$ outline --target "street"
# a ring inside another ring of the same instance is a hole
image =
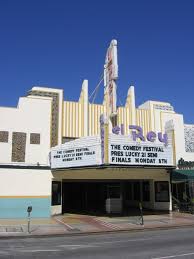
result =
[[[135,232],[108,234],[72,236],[53,237],[35,238],[24,238],[0,239],[0,258],[146,258],[158,259],[167,258],[194,258],[194,228],[180,228],[182,229],[159,230],[155,231]]]

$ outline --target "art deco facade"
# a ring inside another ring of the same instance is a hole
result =
[[[61,213],[66,211],[65,205],[72,201],[65,199],[66,191],[74,187],[76,192],[79,188],[78,196],[85,188],[79,182],[85,183],[89,195],[89,182],[94,184],[94,188],[99,189],[103,186],[110,194],[114,183],[125,190],[125,201],[122,200],[122,206],[135,205],[141,200],[145,208],[157,210],[172,210],[170,179],[170,170],[177,165],[180,158],[189,161],[194,161],[194,125],[184,125],[183,115],[176,113],[173,107],[169,103],[157,101],[148,101],[136,108],[134,87],[130,87],[127,94],[125,106],[117,108],[117,116],[109,124],[108,132],[112,133],[112,127],[122,125],[124,135],[128,136],[131,132],[128,125],[136,125],[141,127],[145,136],[149,132],[167,132],[172,146],[172,164],[170,168],[157,166],[149,167],[132,166],[122,167],[90,168],[55,170],[50,168],[49,159],[49,154],[52,147],[59,147],[65,143],[84,137],[100,136],[100,114],[107,114],[107,107],[106,94],[102,104],[93,104],[88,101],[88,80],[83,80],[79,101],[69,101],[65,99],[65,90],[41,87],[33,87],[25,97],[20,97],[17,108],[0,107],[0,154],[0,218],[15,217],[26,217],[26,206],[33,205],[33,217],[48,217],[53,214]],[[156,192],[158,188],[157,182],[168,182],[168,199],[161,201],[156,199]],[[70,192],[73,196],[74,207],[76,207],[76,195]],[[95,201],[90,200],[87,204],[88,208]],[[91,190],[90,196],[95,195]]]

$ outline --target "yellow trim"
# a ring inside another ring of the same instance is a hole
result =
[[[82,97],[81,104],[81,131],[82,129],[81,137],[85,136],[84,135],[84,104],[83,99]]]
[[[104,160],[105,164],[109,162],[109,147],[108,143],[109,131],[109,127],[108,123],[105,123],[104,128]]]
[[[153,130],[152,129],[152,114],[150,109],[149,111],[149,131]]]
[[[160,128],[161,132],[165,132],[165,129],[163,130],[162,115],[162,112],[160,112]]]
[[[53,131],[52,126],[52,111],[53,103],[53,99],[52,97],[51,103],[50,116],[50,149],[52,146],[51,147],[52,144],[52,129]]]
[[[50,195],[44,195],[46,196],[42,195],[44,196],[0,196],[0,198],[49,198],[52,196]]]
[[[64,180],[71,180],[71,181],[83,179],[84,180],[93,179],[102,179],[106,180],[113,179],[127,179],[125,180],[134,179],[134,180],[141,179],[152,179],[156,181],[159,180],[166,180],[170,177],[168,176],[170,175],[166,174],[166,170],[161,168],[160,169],[156,168],[151,169],[143,168],[112,168],[108,169],[88,169],[80,170],[80,169],[68,171],[68,174],[65,170],[59,171],[54,172],[54,176],[59,177]]]
[[[61,118],[61,145],[62,143],[62,139],[64,131],[64,102],[62,98],[62,103],[61,104],[62,108],[61,106],[62,111]],[[60,104],[60,101],[59,102]]]
[[[76,103],[74,103],[72,109],[72,114],[74,118],[73,119],[73,132],[72,132],[74,137],[76,137],[76,127],[77,129],[76,124],[77,119],[76,116]]]
[[[96,136],[97,132],[97,120],[98,122],[97,113],[97,107],[95,107],[94,110],[94,119],[95,117],[94,122],[94,133]]]
[[[151,105],[149,101],[149,116],[150,116],[149,120],[150,118],[149,123],[149,127],[150,125],[149,131],[152,131],[153,130],[152,123],[152,114]]]
[[[172,130],[172,141],[173,151],[173,155],[174,165],[176,165],[176,148],[175,135],[175,130]]]

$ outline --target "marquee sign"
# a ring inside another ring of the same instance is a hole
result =
[[[76,167],[87,166],[97,165],[101,164],[101,145],[100,138],[98,137],[85,137],[60,145],[62,146],[58,146],[51,149],[51,169],[64,168]]]
[[[166,146],[163,144],[156,142],[157,143],[142,142],[126,141],[127,140],[127,136],[126,136],[111,134],[109,138],[109,164],[126,165],[130,165],[147,166],[145,165],[154,166],[173,166],[172,152],[172,148],[171,145]]]
[[[194,161],[186,161],[182,158],[181,157],[178,161],[178,168],[181,169],[194,169]]]
[[[158,166],[162,167],[173,166],[173,155],[171,143],[168,143],[167,135],[160,133],[148,132],[148,134],[144,137],[142,133],[142,129],[138,126],[130,126],[132,130],[132,136],[118,134],[118,128],[114,128],[112,133],[107,136],[105,136],[104,126],[105,120],[104,116],[101,116],[101,126],[100,135],[98,136],[83,137],[52,148],[50,154],[51,168],[54,169],[77,167],[101,165],[107,164],[135,166]],[[108,152],[106,163],[104,159],[104,151]],[[179,164],[183,163],[182,159]],[[107,145],[105,145],[105,138]]]
[[[140,126],[134,125],[129,125],[129,129],[131,129],[131,136],[133,141],[138,141],[136,140],[145,141],[154,142],[158,140],[160,142],[166,144],[164,145],[168,145],[168,135],[165,133],[159,132],[156,134],[155,132],[151,131],[146,134],[146,138],[143,134],[143,130]],[[119,126],[117,126],[113,127],[112,132],[113,134],[120,135],[124,135],[124,124],[121,124],[120,128]]]

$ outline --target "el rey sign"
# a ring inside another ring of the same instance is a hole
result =
[[[121,127],[117,126],[112,129],[112,133],[109,137],[109,164],[132,165],[141,165],[146,166],[144,165],[155,166],[172,166],[173,164],[172,153],[172,149],[171,145],[168,145],[168,138],[166,133],[162,133],[160,132],[156,134],[155,132],[151,131],[146,134],[146,136],[143,135],[143,131],[140,126],[132,125],[129,126],[129,129],[131,129],[131,134],[132,140],[129,140],[128,136],[124,135],[124,126],[122,123]]]
[[[133,141],[137,141],[138,139],[144,142],[147,140],[147,141],[151,142],[155,142],[157,138],[160,141],[158,142],[164,143],[166,147],[168,144],[168,137],[166,133],[162,133],[160,132],[156,134],[155,132],[151,131],[147,133],[146,138],[144,137],[143,133],[143,129],[139,126],[133,125],[129,125],[129,129],[133,130],[131,132]],[[120,135],[118,134],[124,135],[124,124],[121,124],[120,128],[119,126],[117,126],[113,127],[112,132],[113,134]]]

